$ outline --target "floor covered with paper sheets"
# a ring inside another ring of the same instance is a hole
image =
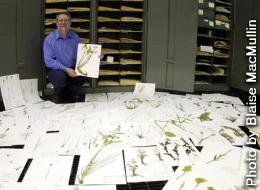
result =
[[[137,189],[148,190],[180,190],[202,189],[209,190],[232,190],[245,189],[245,182],[256,184],[250,189],[260,189],[260,176],[248,179],[244,177],[250,172],[254,173],[255,168],[249,168],[248,156],[255,157],[260,156],[260,152],[256,133],[245,127],[245,119],[248,109],[238,97],[231,96],[218,93],[197,95],[193,94],[177,94],[166,92],[154,92],[155,86],[139,86],[135,92],[123,92],[86,94],[82,102],[62,104],[56,104],[40,98],[37,93],[37,81],[32,80],[20,81],[14,76],[1,78],[0,82],[5,106],[5,110],[0,113],[0,189],[7,190],[16,189],[23,190],[117,190]],[[252,160],[250,162],[260,165],[260,159]],[[16,85],[5,85],[11,83]]]

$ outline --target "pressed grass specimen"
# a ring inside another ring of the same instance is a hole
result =
[[[78,70],[78,72],[85,76],[87,76],[87,72],[83,72],[82,70],[82,66],[83,68],[86,64],[87,66],[88,61],[89,61],[93,54],[97,52],[97,46],[94,46],[92,51],[91,47],[87,48],[87,44],[85,44],[82,48],[82,49],[86,49],[85,50],[81,58],[79,58],[78,65],[76,69]]]
[[[115,161],[116,159],[114,158],[120,154],[121,153],[114,153],[110,155],[103,158],[98,158],[98,154],[100,153],[102,149],[100,149],[92,158],[88,164],[84,167],[82,168],[80,173],[77,177],[80,185],[84,183],[84,178],[85,178],[92,173],[108,164],[109,164]]]

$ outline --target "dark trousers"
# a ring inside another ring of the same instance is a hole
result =
[[[78,77],[69,77],[66,72],[65,72],[61,70],[50,69],[48,68],[47,70],[48,78],[53,85],[55,90],[55,94],[58,95],[64,95],[68,94],[69,95],[77,92],[78,90],[84,83],[92,81],[90,80],[92,79],[85,77],[80,76]]]

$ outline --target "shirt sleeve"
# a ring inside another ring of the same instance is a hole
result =
[[[57,61],[54,50],[51,44],[50,43],[48,38],[47,37],[44,41],[43,53],[44,55],[44,60],[47,67],[53,69],[59,69],[65,71],[66,71],[67,67],[61,64],[61,62]]]

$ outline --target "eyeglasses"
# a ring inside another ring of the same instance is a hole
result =
[[[62,23],[63,22],[70,22],[70,20],[66,19],[62,20],[58,20],[58,22]]]

